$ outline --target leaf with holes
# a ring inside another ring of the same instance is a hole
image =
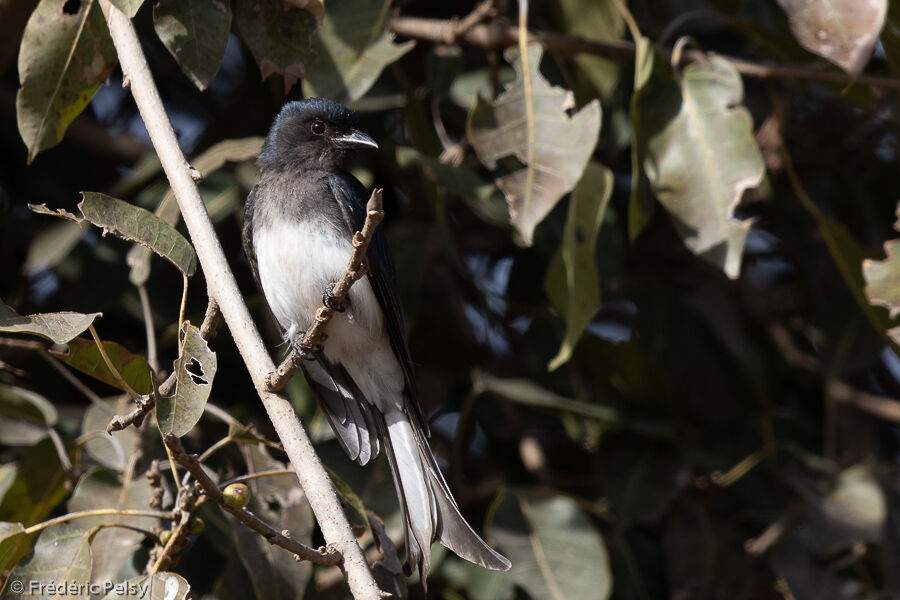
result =
[[[237,139],[225,140],[214,145],[192,159],[191,163],[194,168],[202,174],[205,178],[222,168],[228,162],[241,162],[253,159],[259,154],[264,138],[260,137],[249,137]],[[141,245],[136,245],[127,253],[126,262],[131,268],[129,279],[136,287],[143,284],[149,279],[151,250]],[[170,226],[175,227],[180,217],[180,212],[173,191],[169,189],[158,206],[154,214]]]
[[[548,497],[507,491],[493,509],[487,530],[488,534],[513,564],[508,576],[533,598],[571,599],[586,598],[601,600],[609,597],[612,589],[612,579],[607,552],[602,537],[574,501],[564,496]]]
[[[0,333],[20,333],[31,334],[46,338],[58,344],[64,344],[86,331],[96,318],[100,317],[103,313],[93,313],[87,314],[72,312],[49,313],[24,316],[19,315],[0,300]]]
[[[765,171],[763,159],[753,137],[751,115],[742,104],[743,88],[740,75],[727,60],[711,56],[687,66],[672,77],[667,75],[662,64],[654,65],[653,74],[640,98],[639,110],[642,117],[639,140],[642,163],[654,194],[674,218],[679,234],[692,252],[719,267],[732,279],[739,275],[743,250],[751,222],[735,220],[733,213],[745,190],[755,187],[761,182]]]
[[[68,510],[72,512],[99,509],[129,510],[134,509],[145,510],[152,491],[146,477],[137,477],[120,479],[118,474],[105,469],[95,468],[84,475],[79,481],[68,502]],[[92,580],[99,583],[116,580],[121,568],[134,559],[132,555],[140,549],[145,535],[135,531],[121,528],[106,528],[98,531],[91,543],[93,558]],[[156,518],[147,517],[106,515],[79,519],[71,524],[84,531],[102,523],[120,523],[147,530],[159,522]]]
[[[114,585],[112,590],[101,600],[186,600],[191,589],[188,581],[176,573],[168,572],[158,572],[153,575],[151,580],[145,575],[136,576]]]
[[[779,4],[787,15],[790,27],[797,41],[805,48],[839,66],[851,74],[860,74],[871,56],[887,14],[888,0],[777,0]]]
[[[201,418],[210,393],[217,366],[217,358],[215,352],[211,351],[206,341],[200,335],[199,329],[186,320],[181,331],[183,342],[180,356],[176,360],[173,367],[176,378],[175,390],[171,396],[160,396],[157,401],[155,412],[160,431],[165,434],[170,433],[180,437],[188,433]]]
[[[865,259],[862,264],[863,274],[865,281],[865,293],[870,303],[888,308],[890,319],[895,319],[900,313],[900,238],[886,242],[884,246],[886,259],[880,261]],[[887,334],[896,344],[900,345],[900,326],[894,327],[888,326]]]
[[[205,0],[186,2],[182,0],[161,0],[153,8],[153,22],[156,33],[183,71],[200,90],[204,90],[219,70],[229,37],[232,13],[228,0]]]
[[[72,367],[92,377],[119,389],[123,389],[108,367],[94,341],[82,338],[75,338],[69,342],[67,352],[63,353],[52,351],[50,352]],[[103,341],[103,346],[111,362],[127,384],[137,393],[143,395],[148,394],[152,391],[151,378],[151,370],[145,358],[140,355],[134,355],[116,342],[108,341]]]
[[[63,218],[80,223],[85,220],[103,229],[103,236],[110,232],[123,239],[140,243],[169,261],[187,276],[193,275],[197,266],[197,259],[193,247],[177,230],[147,210],[129,203],[100,193],[82,192],[83,199],[78,205],[81,217],[62,209],[52,210],[43,205],[29,204],[29,208],[34,212]]]
[[[399,44],[393,43],[394,35],[385,29],[390,16],[390,0],[365,0],[361,2],[339,2],[330,5],[320,28],[313,37],[313,48],[317,56],[310,64],[309,72],[304,84],[308,95],[326,97],[342,102],[354,101],[365,95],[385,68],[411,50],[416,42],[410,41]]]
[[[579,180],[594,149],[600,129],[600,105],[596,99],[572,116],[566,112],[575,107],[572,92],[551,85],[541,74],[539,68],[543,52],[539,45],[531,45],[523,58],[514,47],[506,51],[506,59],[515,66],[518,77],[495,101],[486,101],[479,97],[467,120],[467,135],[479,158],[490,169],[495,171],[499,159],[514,155],[525,166],[495,180],[504,193],[510,210],[510,219],[517,233],[517,241],[528,247],[532,244],[534,229],[552,209],[563,195],[571,190]]]
[[[32,553],[15,567],[9,577],[9,581],[25,582],[26,587],[39,585],[45,592],[39,596],[46,597],[63,596],[67,598],[82,599],[90,599],[89,588],[92,560],[90,546],[89,532],[64,523],[49,527],[39,533]],[[4,598],[20,597],[11,588],[7,588],[7,594]],[[57,592],[47,591],[55,588]]]
[[[545,284],[551,302],[563,316],[566,322],[565,334],[557,355],[549,362],[548,369],[553,370],[569,360],[584,329],[598,308],[600,301],[599,280],[595,258],[596,242],[613,189],[613,173],[607,168],[596,163],[589,163],[581,180],[570,197],[567,217],[560,248],[548,271]]]
[[[315,15],[308,11],[288,5],[282,1],[236,0],[234,6],[234,16],[236,24],[243,38],[260,68],[262,80],[273,74],[283,75],[285,94],[289,91],[298,80],[308,74],[307,66],[313,59],[315,54],[312,48],[312,35],[318,25]]]
[[[101,10],[94,0],[67,2],[63,0],[41,0],[29,19],[21,42],[18,65],[21,86],[17,94],[16,105],[19,132],[28,149],[29,164],[40,151],[53,147],[61,141],[68,126],[86,107],[101,83],[107,79],[118,63]],[[77,8],[76,13],[69,12],[69,8]]]

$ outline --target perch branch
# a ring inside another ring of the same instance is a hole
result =
[[[352,242],[354,248],[347,266],[341,277],[332,289],[332,306],[339,306],[343,303],[352,285],[366,274],[366,268],[364,264],[366,252],[376,229],[383,219],[384,215],[382,204],[382,189],[374,189],[367,204],[367,214],[362,230],[355,233]],[[293,350],[276,370],[266,376],[266,382],[268,389],[273,392],[281,391],[304,358]],[[313,324],[305,334],[302,345],[311,348],[318,346],[325,338],[325,328],[336,310],[324,304],[317,310]]]
[[[133,25],[127,17],[107,0],[100,0],[123,72],[175,195],[207,282],[209,294],[217,303],[300,483],[304,490],[327,543],[343,556],[342,565],[351,593],[356,600],[380,600],[382,596],[342,509],[337,494],[291,404],[285,396],[268,392],[265,378],[275,367],[253,322],[221,247],[166,113]]]
[[[438,43],[447,43],[447,39],[491,50],[496,50],[516,45],[519,37],[518,27],[496,21],[475,24],[457,35],[458,22],[452,20],[431,19],[415,17],[395,17],[389,21],[389,29],[399,36]],[[805,80],[842,85],[865,85],[889,89],[900,89],[900,78],[865,75],[854,76],[828,67],[797,65],[782,65],[759,63],[735,57],[720,55],[743,75],[763,79],[786,79]],[[579,54],[590,54],[621,63],[634,62],[635,44],[625,40],[600,41],[548,31],[529,30],[528,41],[540,43],[546,50],[555,52],[563,56],[573,56]],[[667,61],[671,55],[672,49],[666,46],[656,46]],[[685,54],[690,58],[695,58],[702,53],[691,51]]]
[[[197,456],[187,454],[178,438],[172,434],[165,434],[164,441],[171,451],[177,463],[186,469],[193,477],[205,496],[217,503],[221,508],[234,516],[247,527],[263,536],[269,542],[283,548],[301,559],[322,565],[336,565],[340,563],[341,557],[338,552],[330,552],[324,549],[315,550],[281,533],[246,509],[233,507],[225,503],[223,493],[205,473]]]

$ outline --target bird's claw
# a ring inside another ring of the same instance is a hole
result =
[[[297,336],[291,346],[293,351],[298,357],[304,361],[317,361],[317,356],[322,350],[322,345],[311,346],[303,343],[304,334],[302,334]],[[295,368],[298,362],[295,358]]]
[[[336,312],[340,312],[342,313],[346,311],[346,302],[336,303],[335,300],[335,296],[332,292],[335,284],[331,284],[323,294],[322,299],[324,306]]]

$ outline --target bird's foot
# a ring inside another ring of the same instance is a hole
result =
[[[318,354],[323,350],[321,345],[312,346],[302,343],[306,332],[299,332],[294,338],[291,343],[291,347],[295,355],[304,361],[316,361]],[[295,360],[295,368],[297,365],[299,361]]]
[[[323,305],[336,312],[345,312],[347,307],[346,299],[340,303],[335,302],[335,296],[333,293],[333,288],[337,284],[333,283],[324,291],[322,298]]]

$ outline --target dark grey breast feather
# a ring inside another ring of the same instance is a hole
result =
[[[259,276],[258,263],[253,240],[253,228],[256,204],[256,194],[257,188],[255,185],[248,195],[245,205],[242,227],[242,246],[246,257],[250,265],[251,271],[259,291],[263,291]]]

